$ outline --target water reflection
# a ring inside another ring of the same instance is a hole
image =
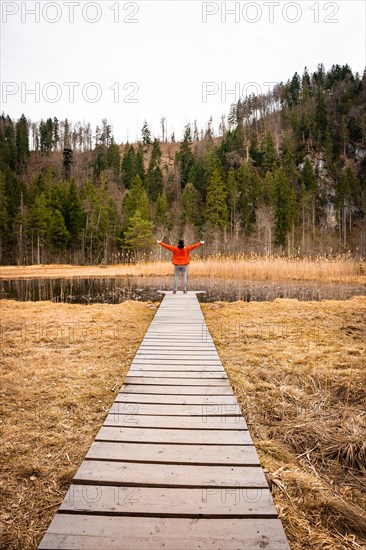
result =
[[[4,279],[0,281],[0,298],[13,299],[20,301],[47,301],[83,304],[104,303],[120,303],[126,300],[155,301],[160,301],[162,297],[157,290],[172,290],[172,277],[115,277],[113,278],[68,278],[36,279]],[[199,300],[203,302],[226,301],[271,301],[277,298],[294,298],[303,301],[319,301],[325,299],[337,299],[344,300],[356,295],[366,295],[366,288],[362,286],[305,282],[262,282],[214,279],[190,279],[190,289],[207,291],[199,296]]]

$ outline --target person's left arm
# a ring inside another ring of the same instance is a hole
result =
[[[190,245],[186,247],[188,251],[189,250],[190,251],[196,248],[197,248],[202,245],[205,244],[205,241],[201,241],[195,244],[191,245]]]

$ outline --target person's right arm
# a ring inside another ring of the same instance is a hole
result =
[[[159,245],[160,244],[163,247],[171,251],[173,251],[175,247],[164,243],[161,241],[157,241]]]

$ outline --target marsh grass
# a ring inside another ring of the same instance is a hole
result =
[[[332,258],[320,257],[314,259],[306,258],[291,258],[279,257],[265,258],[257,256],[248,257],[239,255],[235,256],[218,255],[206,257],[192,254],[192,260],[190,268],[190,277],[208,277],[229,280],[270,281],[314,281],[332,283],[355,284],[366,284],[366,262],[346,256],[341,256]],[[0,270],[1,278],[35,278],[84,277],[163,276],[172,275],[172,266],[170,261],[150,261],[147,256],[145,261],[134,264],[102,265],[98,266],[50,265],[16,266],[3,266]],[[170,254],[163,254],[168,259]]]
[[[271,486],[277,509],[284,524],[292,550],[353,549],[366,547],[366,321],[366,297],[355,297],[348,301],[299,302],[295,300],[280,300],[258,303],[202,304],[206,320],[237,396]]]
[[[8,550],[28,550],[36,548],[62,500],[75,474],[115,398],[136,351],[150,323],[157,306],[147,303],[125,302],[119,305],[95,305],[87,306],[63,304],[2,301],[0,305],[1,310],[2,340],[1,399],[2,403],[1,438],[2,497],[0,519],[2,530],[0,537],[0,548]]]

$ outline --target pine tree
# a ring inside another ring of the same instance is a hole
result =
[[[165,191],[164,191],[157,197],[156,206],[156,222],[161,226],[168,226],[170,225],[169,214],[169,205]]]
[[[37,263],[40,264],[42,257],[42,252],[48,243],[48,241],[50,234],[50,227],[51,213],[45,193],[43,192],[36,196],[34,202],[31,206],[27,221],[28,233],[37,249]]]
[[[122,185],[127,189],[129,189],[132,183],[132,182],[136,175],[136,157],[134,148],[132,144],[130,146],[127,142],[122,160],[121,169],[121,177]]]
[[[151,211],[147,194],[139,176],[136,175],[131,187],[125,195],[122,204],[122,230],[124,231],[127,227],[131,218],[132,218],[138,209],[142,218],[148,220],[150,219]]]
[[[66,249],[69,241],[70,235],[66,227],[64,218],[62,214],[59,210],[53,210],[50,216],[49,236],[52,247],[58,251],[62,251]]]
[[[143,218],[140,211],[136,210],[135,214],[130,218],[129,223],[124,236],[124,244],[127,250],[133,252],[137,257],[140,253],[149,251],[154,241],[152,235],[153,227],[153,223]]]
[[[73,153],[72,149],[68,148],[64,148],[63,151],[63,170],[64,176],[66,180],[70,180],[71,174],[71,168],[73,164]]]
[[[239,195],[238,183],[236,177],[235,172],[232,168],[229,172],[227,180],[227,186],[228,200],[230,219],[230,225],[231,235],[233,235],[237,214]]]
[[[310,162],[308,156],[305,160],[302,172],[302,180],[305,187],[306,191],[310,191],[312,193],[316,193],[317,191],[317,183],[313,168]]]
[[[238,204],[243,228],[246,234],[250,235],[255,221],[255,212],[261,191],[261,180],[256,170],[247,162],[243,162],[237,174],[239,198],[239,202]]]
[[[277,169],[274,174],[276,212],[275,217],[275,223],[276,243],[282,246],[286,245],[287,236],[291,229],[295,214],[294,211],[295,197],[288,178],[282,169]]]
[[[179,150],[176,155],[176,160],[179,168],[180,174],[180,178],[181,188],[183,189],[191,178],[192,172],[194,168],[194,161],[195,161],[193,153],[191,149],[192,142],[191,131],[189,123],[185,128],[183,141],[181,142]]]
[[[107,162],[107,166],[113,169],[115,177],[117,178],[119,177],[121,160],[120,159],[120,151],[119,147],[114,141],[113,137],[112,136],[111,141],[111,142],[108,148],[106,158]]]
[[[262,165],[265,173],[272,170],[277,167],[278,159],[275,147],[273,136],[271,132],[267,131],[265,135],[262,151],[263,158]]]
[[[142,142],[145,147],[145,149],[148,149],[151,144],[152,140],[151,139],[151,133],[148,125],[146,119],[143,124],[142,131]]]
[[[160,167],[161,155],[161,151],[159,141],[155,139],[153,143],[151,154],[146,177],[146,185],[147,189],[150,199],[154,202],[156,201],[158,196],[162,193],[163,189],[163,176],[162,171]]]
[[[207,194],[205,218],[213,227],[223,229],[227,226],[228,221],[227,196],[224,185],[218,170],[215,170],[211,178],[208,189]]]
[[[135,170],[137,176],[138,174],[143,184],[145,181],[145,177],[144,158],[144,154],[143,145],[139,143],[138,149],[136,155]]]
[[[28,124],[27,120],[24,114],[23,114],[17,123],[15,128],[16,134],[17,165],[17,173],[22,174],[26,171],[30,154],[29,149],[29,140],[28,135],[29,131]]]
[[[80,235],[82,231],[85,226],[85,214],[83,210],[81,200],[77,188],[74,178],[70,183],[68,191],[68,199],[67,201],[65,219],[66,227],[70,235],[70,245],[74,248]]]
[[[199,204],[199,193],[190,181],[186,186],[181,196],[181,214],[182,222],[186,224],[198,225],[201,221],[200,211]]]

